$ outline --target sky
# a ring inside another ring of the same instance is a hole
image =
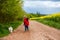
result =
[[[34,13],[38,12],[42,14],[50,14],[60,12],[60,0],[24,0],[24,2],[23,9],[28,13]]]

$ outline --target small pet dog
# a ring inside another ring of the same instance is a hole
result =
[[[11,26],[8,28],[10,33],[14,32],[13,31],[13,27]]]

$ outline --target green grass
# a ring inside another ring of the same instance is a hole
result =
[[[48,20],[36,20],[46,25],[48,25],[57,29],[60,29],[60,23]]]
[[[0,37],[3,37],[9,35],[10,33],[8,29],[11,25],[12,26],[14,30],[15,29],[23,22],[21,21],[14,21],[16,22],[4,23],[5,24],[0,23]]]

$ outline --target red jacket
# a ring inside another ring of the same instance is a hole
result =
[[[24,25],[28,26],[29,25],[29,21],[26,20],[28,19],[24,18]]]

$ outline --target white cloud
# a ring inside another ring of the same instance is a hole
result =
[[[60,1],[60,0],[24,0],[27,1]]]
[[[60,2],[56,2],[50,1],[25,1],[24,3],[24,7],[43,7],[50,8],[48,7],[53,8],[59,7],[60,9]]]

